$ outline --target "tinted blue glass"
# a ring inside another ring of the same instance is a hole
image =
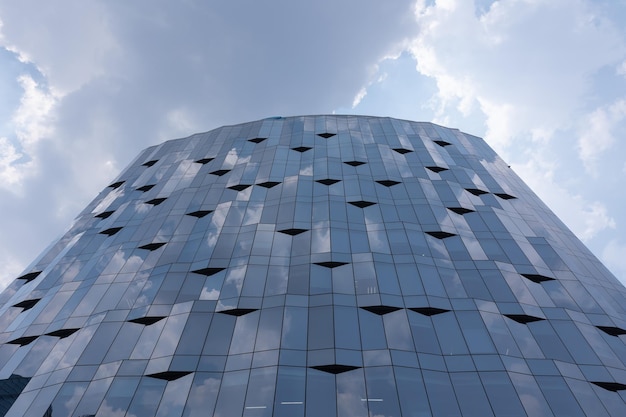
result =
[[[70,230],[0,295],[0,393],[13,389],[14,408],[6,415],[168,415],[289,416],[568,415],[623,416],[626,346],[623,342],[625,290],[479,138],[435,125],[382,118],[328,115],[269,119],[222,128],[148,148],[81,213]],[[24,392],[16,377],[29,386]]]

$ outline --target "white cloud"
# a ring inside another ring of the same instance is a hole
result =
[[[620,124],[626,117],[626,100],[620,99],[609,105],[601,107],[592,112],[585,118],[578,141],[578,146],[579,156],[583,163],[587,172],[595,176],[597,175],[597,165],[599,157],[605,152],[613,147],[616,141],[613,133]]]
[[[547,160],[543,155],[545,149],[539,148],[527,154],[527,162],[522,165],[516,165],[515,169],[528,185],[582,241],[588,241],[598,234],[606,230],[615,229],[617,224],[614,218],[610,215],[606,205],[599,201],[590,201],[579,194],[572,193],[564,186],[555,181],[554,174],[559,168],[556,162]]]
[[[16,134],[22,145],[26,147],[30,147],[40,140],[51,135],[53,131],[53,109],[59,97],[55,93],[47,91],[43,88],[29,75],[22,75],[17,80],[24,90],[24,93],[20,101],[20,105],[14,114],[12,119],[15,129]]]
[[[602,252],[600,257],[603,263],[626,285],[626,244],[620,240],[614,239],[607,243]]]
[[[23,179],[27,175],[32,175],[36,165],[33,160],[36,154],[36,147],[38,142],[52,134],[53,110],[58,99],[51,93],[43,88],[28,75],[21,75],[17,80],[24,91],[19,103],[19,105],[12,115],[11,125],[14,130],[15,142],[5,137],[0,137],[0,187],[18,193]]]
[[[547,2],[527,0],[495,1],[483,15],[477,15],[474,2],[463,0],[440,0],[428,7],[423,3],[417,7],[417,20],[422,30],[410,48],[417,60],[417,70],[436,79],[439,90],[435,98],[441,118],[453,106],[465,116],[478,109],[487,116],[487,138],[497,146],[504,146],[520,133],[540,134],[535,139],[545,138],[554,130],[571,124],[579,100],[588,90],[590,74],[607,65],[615,65],[622,59],[625,49],[619,33],[607,20],[595,15],[589,3],[582,0],[558,0]]]
[[[19,153],[13,144],[6,138],[0,136],[0,186],[10,189],[19,182],[22,176],[22,173],[15,164],[22,158],[23,155]]]

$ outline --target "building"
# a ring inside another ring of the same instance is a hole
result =
[[[0,407],[9,416],[385,416],[626,416],[626,290],[480,138],[428,123],[360,116],[306,116],[270,119],[226,127],[148,148],[78,216],[73,226],[0,295]]]

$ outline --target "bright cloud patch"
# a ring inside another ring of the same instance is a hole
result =
[[[477,107],[487,116],[488,137],[494,142],[505,145],[515,136],[532,128],[545,134],[570,123],[572,114],[577,110],[578,101],[587,91],[587,76],[607,65],[617,65],[616,57],[625,51],[619,35],[610,23],[594,15],[583,0],[560,0],[540,2],[530,0],[496,1],[483,15],[477,15],[473,0],[439,0],[433,6],[417,5],[417,20],[421,30],[411,48],[420,72],[436,79],[439,87],[437,98],[439,114],[443,116],[451,105],[467,115]]]
[[[599,156],[612,147],[617,141],[614,134],[618,129],[623,133],[626,127],[625,121],[626,117],[626,100],[621,99],[607,106],[599,108],[592,112],[585,120],[578,142],[578,147],[579,155],[588,173],[597,176],[597,165]]]

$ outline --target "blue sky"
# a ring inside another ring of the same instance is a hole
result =
[[[236,123],[278,115],[333,113],[369,114],[435,122],[483,137],[616,275],[626,283],[626,217],[624,187],[626,183],[626,22],[626,0],[393,0],[320,0],[313,2],[288,0],[164,1],[0,1],[0,289],[17,276],[51,242],[62,235],[82,208],[126,166],[141,149],[165,140]]]

